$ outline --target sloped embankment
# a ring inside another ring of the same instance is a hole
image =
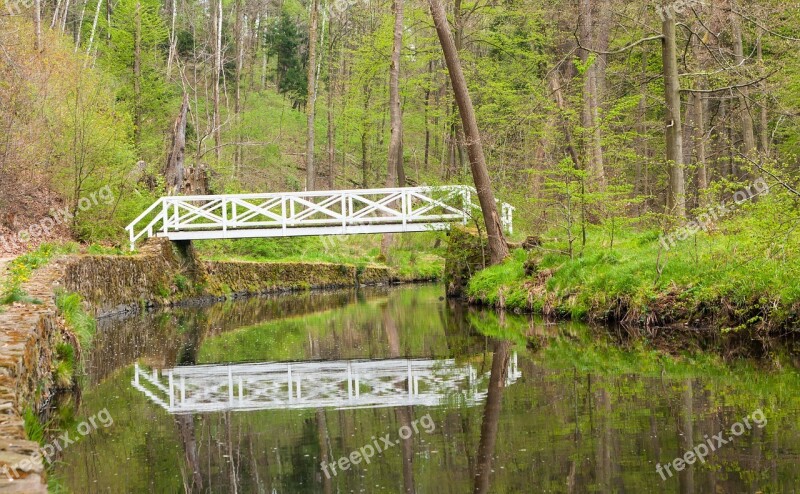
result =
[[[131,256],[74,255],[61,257],[36,270],[21,288],[30,301],[9,306],[0,315],[0,340],[3,350],[0,354],[0,470],[12,473],[0,476],[0,492],[47,492],[39,444],[26,438],[22,410],[40,410],[57,389],[54,380],[57,344],[74,337],[68,331],[55,303],[56,288],[79,294],[87,311],[97,317],[119,312],[138,310],[143,307],[178,304],[200,299],[214,299],[285,291],[388,283],[395,280],[389,268],[378,266],[357,267],[350,265],[323,263],[275,263],[200,261],[189,244],[175,246],[167,240],[155,240],[147,244],[139,254]]]

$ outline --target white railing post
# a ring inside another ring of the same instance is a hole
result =
[[[173,374],[171,369],[168,374],[169,399],[169,404],[170,408],[173,408],[175,404],[174,387]]]
[[[402,219],[402,223],[404,227],[407,225],[408,219],[407,208],[407,204],[408,198],[407,191],[401,189],[401,193],[400,210]]]
[[[162,232],[167,234],[168,228],[168,202],[166,198],[162,198]]]
[[[281,199],[281,226],[285,236],[285,234],[287,226],[287,219],[286,196],[282,196]]]
[[[342,222],[343,234],[346,229],[348,221],[347,198],[348,196],[346,192],[341,192],[341,206]]]
[[[222,231],[225,232],[227,231],[227,199],[224,195],[221,201],[222,202],[221,206],[222,214],[221,213],[222,219]]]
[[[180,217],[179,212],[179,203],[180,201],[176,199],[172,199],[173,207],[173,216],[174,214],[173,223],[173,228],[176,230],[180,229],[181,227],[179,220]]]
[[[463,215],[462,224],[466,226],[468,222],[472,207],[471,200],[470,190],[465,187],[462,190],[463,207],[462,210]]]

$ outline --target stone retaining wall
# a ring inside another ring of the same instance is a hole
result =
[[[63,328],[63,322],[57,315],[53,293],[54,286],[60,282],[64,267],[61,262],[56,262],[36,271],[32,277],[23,287],[29,296],[39,300],[42,304],[20,304],[4,307],[5,311],[0,314],[0,417],[0,493],[47,493],[44,467],[36,455],[39,450],[39,443],[27,439],[21,411],[28,407],[39,409],[51,394],[53,385],[51,365],[58,334]]]
[[[221,298],[296,290],[387,284],[395,280],[389,268],[381,266],[367,266],[360,268],[351,265],[328,263],[282,262],[202,261],[195,258],[192,249],[182,252],[165,239],[151,239],[136,256],[73,256],[65,265],[64,286],[66,290],[80,294],[88,306],[89,311],[97,316],[136,310],[143,306],[159,306],[175,304],[198,298]]]
[[[54,292],[58,287],[81,295],[88,311],[96,316],[136,310],[143,306],[169,305],[199,298],[260,294],[280,291],[382,284],[389,284],[394,278],[388,268],[379,266],[356,267],[351,265],[323,263],[274,263],[197,261],[190,246],[176,246],[162,238],[145,244],[138,255],[128,256],[80,255],[62,257],[35,271],[21,289],[41,304],[17,304],[5,307],[0,316],[0,441],[0,468],[16,468],[16,479],[12,482],[0,470],[0,494],[8,492],[47,493],[44,468],[41,463],[26,462],[39,450],[39,444],[26,438],[21,411],[27,408],[39,410],[54,391],[52,371],[55,346],[59,332],[64,330],[64,322],[57,314]]]

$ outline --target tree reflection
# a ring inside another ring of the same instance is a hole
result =
[[[474,478],[474,487],[473,492],[483,494],[489,491],[493,457],[497,437],[499,421],[502,405],[502,398],[509,366],[511,342],[507,341],[496,341],[494,345],[494,350],[487,396],[481,427],[480,441],[476,457],[476,470]]]

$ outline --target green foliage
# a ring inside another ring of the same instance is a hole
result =
[[[216,260],[237,259],[255,261],[289,261],[326,262],[356,265],[385,264],[393,268],[400,277],[406,279],[438,279],[442,276],[446,243],[441,232],[424,232],[395,236],[388,260],[380,257],[381,235],[362,235],[343,237],[332,236],[326,237],[292,237],[286,238],[219,240],[209,241],[197,244],[202,257]]]
[[[74,382],[77,365],[76,359],[75,350],[69,343],[61,342],[56,345],[53,378],[56,386],[63,389],[70,388]]]
[[[176,273],[173,278],[173,282],[177,289],[181,292],[185,292],[189,287],[189,279],[185,276],[179,273]]]
[[[164,75],[164,62],[162,48],[168,37],[168,30],[160,14],[161,3],[155,0],[121,0],[114,5],[109,25],[104,15],[97,31],[100,41],[107,36],[114,42],[100,43],[99,50],[102,64],[118,83],[116,95],[118,99],[125,103],[128,113],[141,115],[139,134],[145,138],[138,144],[141,155],[148,159],[159,157],[163,154],[163,138],[159,135],[168,120],[168,115],[165,110],[171,108],[174,101],[174,89],[167,84]],[[135,56],[135,39],[137,35],[137,14],[139,18],[140,55],[139,64],[140,78],[138,82],[140,94],[138,101],[135,92],[136,83],[134,70]]]
[[[17,257],[8,264],[8,274],[0,291],[0,304],[10,304],[15,302],[28,303],[40,303],[42,302],[28,297],[22,288],[23,284],[29,280],[33,271],[47,264],[55,255],[74,253],[77,249],[77,245],[73,243],[59,245],[47,243],[39,244],[37,249]]]
[[[508,308],[543,310],[542,304],[546,302],[559,314],[604,319],[621,306],[642,323],[652,316],[687,315],[725,306],[734,307],[741,312],[746,326],[757,326],[763,319],[745,315],[753,311],[769,315],[769,325],[784,325],[800,300],[796,280],[800,278],[800,241],[789,233],[792,228],[783,223],[786,216],[786,195],[774,192],[749,206],[750,210],[740,212],[715,225],[713,231],[699,233],[666,251],[656,231],[637,232],[628,227],[618,229],[613,246],[604,228],[590,227],[583,256],[572,258],[565,254],[568,240],[551,241],[543,246],[546,252],[538,266],[539,270],[548,270],[552,275],[541,288],[524,274],[523,263],[515,257],[498,266],[491,267],[475,275],[468,286],[468,295],[498,305],[502,296]],[[532,306],[528,295],[532,289],[536,292]]]
[[[56,291],[56,306],[61,314],[64,318],[68,326],[76,336],[82,348],[87,349],[91,346],[92,341],[96,332],[96,322],[94,318],[83,309],[82,300],[79,294],[66,292],[62,289]]]
[[[29,439],[43,445],[45,437],[45,426],[34,411],[27,407],[23,412],[23,423],[26,436]]]
[[[277,57],[277,84],[279,93],[288,95],[294,102],[294,106],[304,105],[307,97],[307,78],[304,68],[306,64],[307,53],[303,54],[299,48],[306,42],[302,33],[286,9],[282,9],[281,13],[274,22],[267,34],[267,40],[269,44],[269,52]]]

